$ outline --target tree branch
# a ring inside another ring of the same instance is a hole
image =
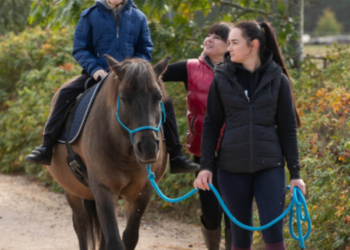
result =
[[[244,11],[244,13],[255,12],[259,13],[260,14],[266,16],[271,14],[269,13],[264,11],[264,10],[252,8],[247,8],[235,3],[230,2],[226,1],[220,1],[220,4],[223,5],[229,6],[234,8],[239,9]]]

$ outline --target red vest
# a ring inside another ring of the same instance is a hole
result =
[[[202,132],[204,117],[206,112],[207,102],[208,93],[210,88],[211,83],[214,77],[214,71],[204,62],[203,54],[197,59],[191,59],[187,60],[188,81],[187,106],[187,119],[188,123],[187,142],[187,151],[190,153],[199,157],[201,156],[201,148],[200,150]],[[222,135],[223,131],[222,129],[220,139]]]

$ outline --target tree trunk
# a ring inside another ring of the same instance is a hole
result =
[[[287,16],[294,19],[295,21],[294,28],[297,34],[298,35],[294,38],[290,39],[289,44],[292,48],[294,52],[293,57],[293,63],[292,67],[295,68],[299,69],[300,67],[300,63],[302,62],[303,58],[303,47],[302,38],[303,34],[304,12],[304,0],[287,0]]]

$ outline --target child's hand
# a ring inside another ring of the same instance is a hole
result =
[[[97,81],[101,80],[103,78],[107,75],[107,72],[103,70],[99,70],[97,71],[93,74],[93,78]],[[98,78],[101,77],[101,79]]]

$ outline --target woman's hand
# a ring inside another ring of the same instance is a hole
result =
[[[203,190],[210,190],[208,183],[212,184],[212,172],[208,170],[203,170],[201,171],[200,171],[195,181],[194,182],[194,186],[196,189],[199,188]]]
[[[93,74],[93,78],[97,81],[101,80],[103,78],[107,75],[107,72],[103,70],[99,70],[97,71]],[[101,79],[98,78],[101,77]]]
[[[306,190],[304,181],[301,179],[292,179],[290,182],[290,188],[291,196],[293,196],[293,188],[296,187],[300,188],[301,191],[304,196],[306,194]]]

